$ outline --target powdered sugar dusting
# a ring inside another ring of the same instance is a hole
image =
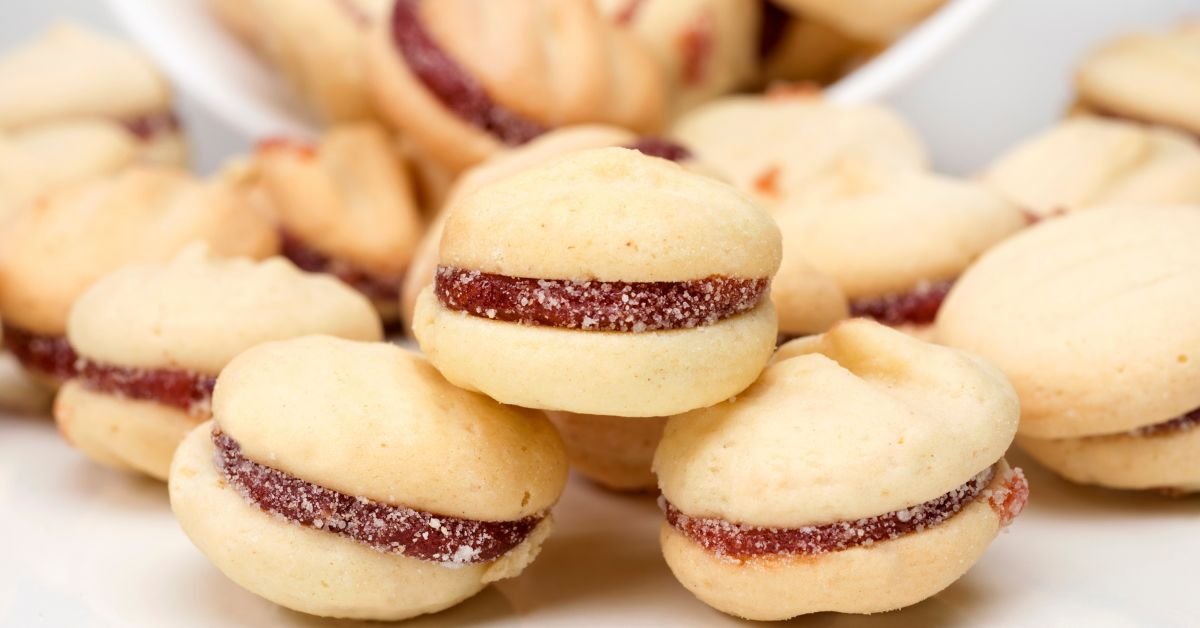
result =
[[[675,282],[621,282],[537,279],[512,277],[439,265],[435,280],[435,292],[444,307],[476,316],[502,321],[589,331],[606,331],[639,332],[691,328],[713,324],[725,318],[753,309],[765,297],[769,283],[768,278],[748,279],[715,276],[698,280]]]
[[[818,555],[895,539],[913,532],[920,532],[937,525],[958,513],[963,507],[983,494],[997,472],[994,464],[963,485],[931,501],[873,517],[793,528],[758,527],[730,522],[723,519],[691,517],[681,512],[666,500],[662,500],[668,523],[708,551],[723,559],[739,562],[748,558],[767,555]],[[1017,500],[1019,493],[1015,483],[1007,495],[1012,495],[1011,521],[1024,505],[1024,499]],[[1025,478],[1018,469],[1014,475],[1022,484]],[[1025,484],[1025,496],[1029,492]]]
[[[212,436],[216,451],[216,464],[228,482],[250,503],[289,522],[342,535],[367,545],[379,551],[399,554],[452,567],[491,562],[523,542],[543,518],[539,515],[513,521],[493,522],[455,518],[377,502],[363,497],[355,497],[309,483],[289,474],[254,462],[244,457],[239,443],[216,428]]]

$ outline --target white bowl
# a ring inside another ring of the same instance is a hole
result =
[[[275,73],[220,26],[208,12],[206,0],[107,0],[111,9],[128,30],[160,63],[178,86],[227,124],[252,138],[278,134],[312,136],[319,126]],[[950,0],[945,7],[923,22],[900,41],[829,89],[830,97],[846,103],[875,101],[898,91],[937,58],[947,54],[999,0]]]

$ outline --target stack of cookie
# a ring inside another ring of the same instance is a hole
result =
[[[1025,506],[1030,487],[1004,457],[1014,439],[1040,463],[1075,482],[1179,494],[1200,491],[1197,309],[1200,305],[1200,151],[1188,107],[1142,96],[1179,81],[1180,103],[1191,103],[1200,75],[1171,60],[1200,52],[1193,30],[1129,39],[1099,51],[1080,71],[1080,115],[1013,149],[971,181],[933,173],[922,140],[900,116],[877,105],[835,106],[809,85],[733,94],[779,78],[828,79],[914,25],[940,3],[704,0],[348,0],[293,3],[213,1],[224,22],[279,68],[332,124],[317,143],[269,137],[206,180],[185,172],[166,88],[151,65],[122,44],[66,27],[0,61],[0,83],[21,96],[0,103],[0,309],[5,345],[31,379],[57,394],[53,413],[63,437],[97,463],[166,481],[182,529],[219,569],[248,590],[286,607],[319,616],[393,620],[446,609],[527,568],[550,536],[569,468],[611,490],[660,493],[662,554],[677,580],[703,602],[737,617],[774,620],[823,611],[874,613],[916,604],[956,582]],[[388,331],[409,334],[421,354],[385,342]],[[30,385],[0,391],[35,395]]]

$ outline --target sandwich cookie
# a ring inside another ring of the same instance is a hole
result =
[[[1055,127],[1017,146],[1002,156],[985,171],[981,180],[1024,210],[1034,220],[1093,206],[1121,204],[1200,204],[1200,147],[1192,138],[1172,130],[1089,116],[1079,116],[1065,120]]]
[[[375,30],[368,55],[371,83],[379,112],[430,156],[455,172],[467,168],[504,148],[524,144],[553,127],[585,123],[606,123],[645,133],[660,132],[667,105],[666,80],[650,49],[602,16],[591,0],[396,0],[389,15]]]
[[[442,610],[471,597],[493,581],[516,576],[534,559],[551,529],[550,507],[557,501],[567,478],[566,460],[558,437],[545,417],[498,404],[450,385],[422,357],[392,345],[313,336],[260,345],[239,355],[220,373],[213,398],[213,420],[192,430],[173,459],[169,484],[172,508],[191,541],[229,578],[252,592],[287,608],[318,616],[391,621]]]
[[[1109,207],[1080,212],[1036,225],[989,251],[960,278],[938,318],[938,341],[983,355],[1008,374],[1021,398],[1022,416],[1018,443],[1037,460],[1071,481],[1124,489],[1165,489],[1171,492],[1200,491],[1200,421],[1200,327],[1194,323],[1200,301],[1200,206],[1176,207]]]
[[[0,57],[0,90],[5,96],[0,104],[0,131],[11,131],[84,120],[106,124],[136,144],[140,161],[168,165],[184,165],[187,160],[187,150],[179,121],[172,109],[169,87],[150,59],[129,44],[70,24],[61,24],[51,28],[40,37]]]
[[[535,166],[571,153],[593,148],[612,147],[632,148],[644,154],[674,161],[695,172],[717,176],[697,161],[687,148],[669,139],[652,136],[639,136],[627,130],[603,125],[577,125],[552,130],[524,145],[499,153],[466,171],[457,179],[447,195],[446,207],[452,206],[461,198],[485,185],[508,177]],[[406,322],[411,321],[417,297],[425,287],[433,284],[437,261],[438,245],[442,237],[447,211],[440,211],[432,225],[427,229],[404,281],[401,296],[401,316]]]
[[[28,371],[55,385],[74,375],[77,357],[66,338],[68,316],[73,302],[99,278],[130,263],[168,261],[191,242],[206,242],[213,255],[263,258],[279,250],[276,229],[270,216],[245,201],[244,194],[223,180],[201,182],[176,169],[137,166],[109,179],[97,179],[59,190],[24,206],[0,228],[0,316],[3,320],[4,342]]]
[[[389,324],[398,321],[398,301],[403,278],[420,239],[422,225],[411,182],[388,136],[375,125],[363,123],[338,126],[326,133],[318,147],[285,140],[268,140],[260,145],[255,158],[262,190],[278,217],[282,231],[283,254],[305,271],[331,273],[369,298]]]
[[[579,152],[480,188],[451,206],[440,247],[435,282],[418,297],[413,329],[424,352],[452,383],[517,406],[591,414],[637,417],[662,416],[716,403],[741,391],[755,379],[771,354],[777,330],[775,312],[768,297],[770,280],[780,263],[780,232],[764,210],[726,184],[688,171],[675,163],[628,149],[608,148]]]
[[[75,377],[65,384],[56,399],[54,413],[61,433],[73,445],[98,462],[166,480],[174,450],[188,432],[211,416],[211,394],[219,371],[240,352],[264,342],[321,333],[358,340],[382,340],[381,323],[365,298],[330,277],[304,273],[280,257],[257,263],[247,259],[218,259],[209,256],[202,245],[193,245],[168,264],[137,264],[125,267],[96,282],[74,302],[68,324],[68,341],[78,356]]]
[[[660,532],[663,553],[674,576],[700,600],[725,613],[753,620],[780,620],[814,612],[877,613],[916,604],[951,585],[977,561],[997,534],[1022,511],[1029,490],[1021,470],[1010,468],[1003,459],[1017,428],[1019,405],[1013,389],[998,370],[970,354],[926,343],[865,319],[842,322],[825,335],[793,341],[792,356],[772,364],[749,390],[723,404],[670,418],[654,460],[666,516]]]
[[[912,173],[861,179],[844,187],[847,199],[825,205],[785,209],[775,214],[784,235],[785,259],[798,259],[833,278],[848,300],[849,316],[869,318],[927,338],[941,303],[957,278],[983,252],[1026,225],[1025,217],[1018,209],[982,186],[935,175]],[[780,286],[788,286],[797,270],[786,265],[776,280]]]

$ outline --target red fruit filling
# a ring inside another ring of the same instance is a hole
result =
[[[391,29],[393,41],[409,68],[422,84],[448,109],[465,122],[490,134],[502,143],[511,146],[524,144],[545,132],[546,127],[496,103],[483,86],[449,55],[433,38],[425,27],[420,14],[421,0],[396,0],[392,11]]]
[[[657,157],[678,163],[690,160],[694,155],[685,147],[668,139],[654,136],[643,136],[625,148],[638,151],[647,156]]]
[[[93,391],[136,400],[151,401],[176,408],[198,416],[207,416],[211,407],[211,397],[216,381],[215,377],[184,370],[132,368],[97,363],[82,357],[77,364],[76,378],[84,386]]]
[[[55,380],[64,381],[76,376],[78,357],[65,336],[40,335],[15,327],[8,323],[3,323],[4,344],[13,354],[21,365],[27,370]]]
[[[373,301],[389,301],[398,299],[402,283],[402,277],[381,277],[370,273],[344,260],[329,257],[309,246],[298,238],[284,231],[281,235],[282,245],[281,254],[301,269],[307,272],[331,274]]]
[[[244,457],[239,444],[217,428],[212,436],[217,453],[215,462],[229,484],[247,500],[262,510],[302,526],[330,531],[384,552],[400,554],[422,560],[453,565],[486,563],[498,558],[524,541],[541,520],[539,515],[513,521],[492,522],[455,518],[377,502],[366,498],[348,495],[309,483],[289,474],[254,462]]]
[[[1136,437],[1150,437],[1171,435],[1200,426],[1200,408],[1171,420],[1130,430],[1129,435]]]
[[[161,111],[123,120],[120,123],[132,134],[145,143],[165,134],[179,132],[182,126],[177,116],[172,111]]]
[[[754,308],[766,295],[769,282],[767,278],[747,279],[714,276],[698,280],[675,282],[623,282],[556,280],[511,277],[439,265],[435,278],[434,291],[440,302],[446,308],[479,317],[515,323],[591,331],[640,332],[692,328],[711,324]]]
[[[954,283],[952,280],[932,282],[921,282],[913,291],[853,300],[850,304],[850,313],[852,317],[861,317],[870,318],[884,324],[892,326],[906,324],[924,325],[933,323],[941,306]]]
[[[1028,496],[1028,486],[1020,469],[1010,470],[999,489],[988,489],[996,472],[996,466],[991,466],[963,485],[934,500],[874,517],[794,528],[780,528],[743,525],[716,518],[690,517],[664,500],[667,523],[706,550],[726,559],[736,560],[775,555],[818,555],[891,540],[938,525],[955,515],[975,499],[985,499],[1001,519],[1003,526],[1009,523],[1022,511]]]

